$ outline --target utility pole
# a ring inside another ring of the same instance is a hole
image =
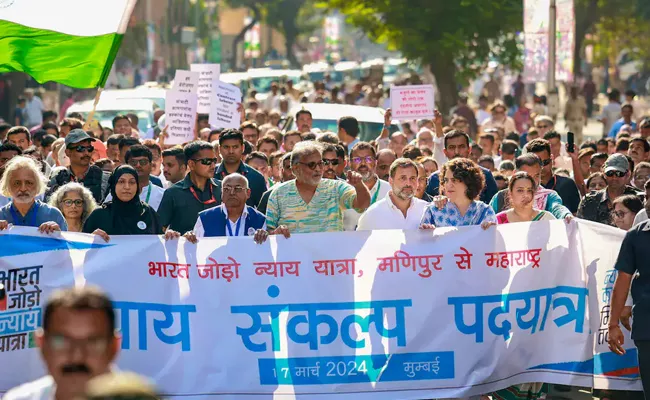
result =
[[[548,113],[554,120],[559,113],[559,97],[556,82],[556,40],[557,42],[556,21],[557,13],[556,0],[550,0],[549,5],[549,15],[548,44],[549,51],[547,73],[547,101]]]

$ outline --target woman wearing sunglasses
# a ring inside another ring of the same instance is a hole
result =
[[[431,204],[425,211],[421,224],[421,229],[431,229],[438,227],[481,225],[484,230],[496,223],[495,214],[491,207],[477,199],[485,185],[485,178],[479,166],[469,159],[456,158],[443,165],[441,172],[441,186],[448,201],[440,209],[435,204]]]
[[[68,225],[68,232],[81,232],[83,225],[88,216],[98,207],[90,191],[79,183],[71,182],[62,186],[56,190],[50,199],[49,205],[58,208],[62,213]]]
[[[83,232],[98,235],[108,242],[111,235],[158,235],[163,233],[163,227],[160,222],[159,216],[153,208],[139,199],[140,189],[137,172],[131,165],[120,165],[112,174],[109,179],[109,186],[112,197],[112,201],[104,203],[102,207],[94,210],[83,225]],[[181,235],[177,232],[169,229],[165,233],[166,240],[177,238]]]

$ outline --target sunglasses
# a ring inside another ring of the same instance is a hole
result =
[[[216,164],[218,161],[218,159],[216,158],[202,158],[200,159],[191,159],[194,161],[202,164],[203,165],[208,166],[212,164]]]
[[[82,199],[70,200],[72,199],[67,199],[62,202],[66,207],[77,206],[81,206],[85,203],[84,202]]]
[[[86,146],[81,145],[69,148],[79,153],[83,153],[83,152],[87,151],[91,153],[94,151],[94,147],[92,146]]]
[[[553,161],[550,159],[551,158],[547,159],[541,161],[543,166],[547,166]]]
[[[141,166],[145,166],[150,163],[148,159],[142,159],[138,160],[131,160],[127,163],[133,167]]]
[[[323,159],[323,164],[326,165],[338,166],[340,164],[340,160],[338,159]]]
[[[355,157],[350,160],[355,164],[359,164],[363,162],[364,160],[368,165],[376,160],[374,158],[370,156],[365,156],[367,157]]]
[[[608,171],[604,174],[608,177],[615,177],[613,176],[620,178],[624,177],[627,174],[624,172],[612,170]]]
[[[318,162],[311,162],[307,163],[299,162],[298,164],[304,165],[310,169],[311,170],[316,170],[316,168],[320,167],[322,168],[324,164],[323,160]]]

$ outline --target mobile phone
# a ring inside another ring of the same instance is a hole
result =
[[[574,133],[572,132],[568,132],[567,135],[568,151],[569,153],[573,153],[575,150]]]

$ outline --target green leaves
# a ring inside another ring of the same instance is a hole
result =
[[[434,0],[328,0],[319,4],[332,10],[337,9],[346,15],[347,22],[363,30],[375,41],[392,44],[410,59],[427,61],[433,56],[451,58],[458,66],[457,77],[465,80],[476,75],[480,63],[484,64],[491,59],[503,60],[513,67],[520,67],[519,57],[522,51],[515,45],[514,34],[522,29],[523,4],[521,0],[458,0],[454,1]]]

